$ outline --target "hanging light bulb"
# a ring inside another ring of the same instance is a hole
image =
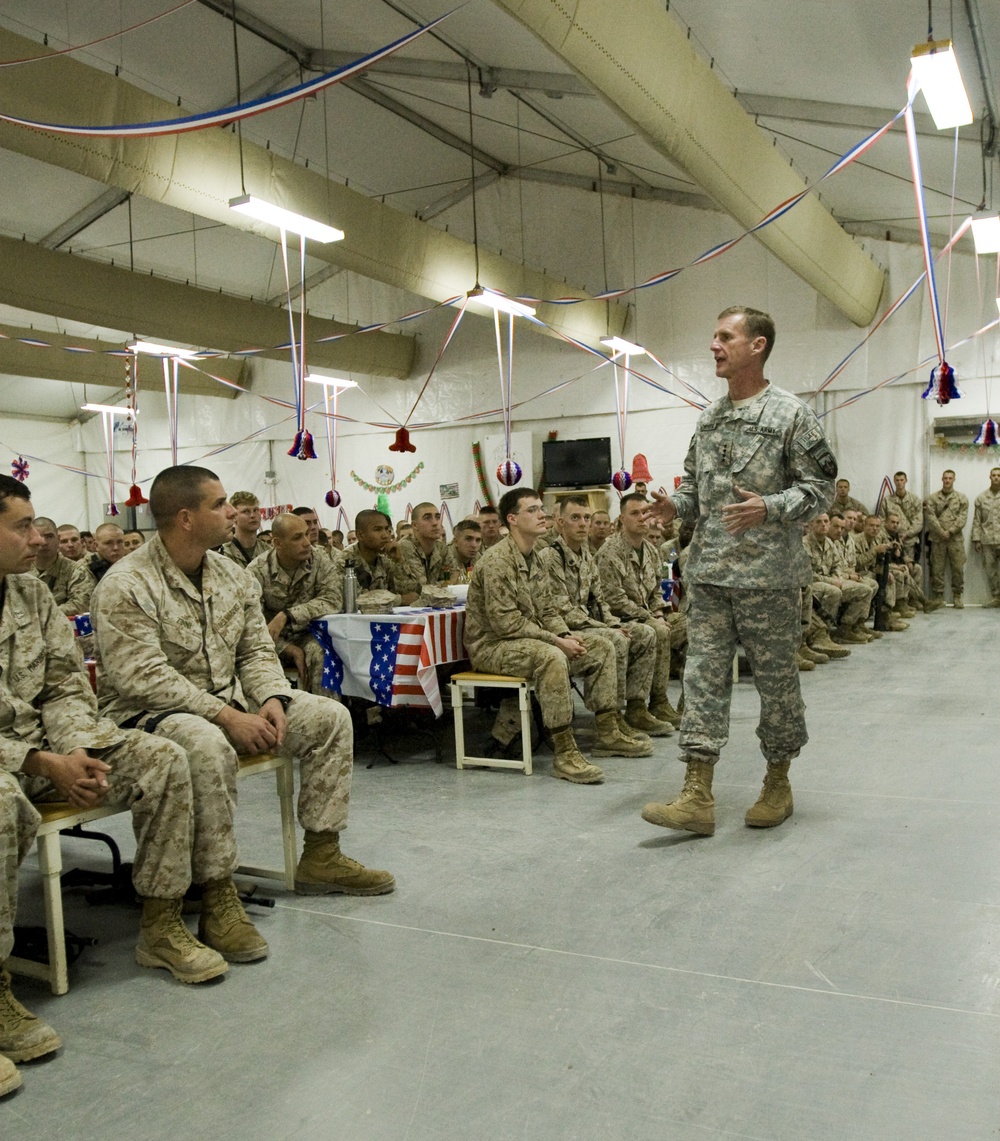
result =
[[[936,126],[940,130],[971,124],[974,118],[951,40],[940,40],[916,45],[911,55],[911,64],[916,81],[923,94]]]

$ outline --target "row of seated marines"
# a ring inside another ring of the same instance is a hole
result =
[[[685,610],[664,600],[663,563],[674,561],[682,581],[687,533],[664,534],[647,520],[644,490],[623,497],[615,524],[580,496],[563,496],[554,519],[531,488],[518,488],[456,527],[453,542],[445,544],[439,511],[429,503],[415,507],[407,536],[396,536],[386,515],[366,510],[357,516],[355,542],[343,552],[319,542],[319,519],[309,507],[273,519],[269,544],[259,539],[260,507],[250,493],[227,494],[214,473],[194,466],[161,471],[149,491],[157,535],[126,552],[120,535],[97,528],[98,549],[88,561],[77,529],[36,517],[26,485],[0,476],[0,799],[0,1096],[21,1085],[17,1063],[50,1055],[62,1046],[55,1031],[15,999],[5,964],[13,945],[18,867],[30,849],[40,818],[34,804],[55,799],[83,808],[106,804],[131,810],[136,843],[132,880],[142,905],[135,961],[194,985],[223,977],[230,965],[265,959],[269,946],[245,913],[231,876],[238,862],[233,830],[238,757],[272,752],[300,759],[298,820],[306,835],[294,885],[298,893],[384,894],[395,889],[394,876],[346,856],[339,843],[347,821],[354,748],[349,713],[320,688],[322,655],[307,629],[312,619],[342,610],[344,566],[350,562],[361,592],[406,605],[430,585],[469,581],[465,642],[474,669],[531,677],[554,757],[551,775],[577,785],[600,783],[604,772],[575,743],[571,676],[582,680],[584,704],[596,715],[591,756],[643,757],[653,753],[652,738],[670,735],[681,719],[667,694],[673,661],[676,677],[686,639]],[[816,622],[836,654],[860,639],[856,597],[818,569],[802,645],[822,645]],[[95,697],[68,614],[90,610],[97,664]],[[913,585],[901,545],[893,604],[904,613]],[[201,890],[197,937],[182,920],[182,903],[192,884]],[[500,745],[509,744],[519,724],[513,712],[502,707],[493,731]],[[822,519],[805,541],[822,552],[839,538],[821,533]],[[288,683],[282,656],[300,673],[299,689]],[[892,548],[892,519],[876,544]]]

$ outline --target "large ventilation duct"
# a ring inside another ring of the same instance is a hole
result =
[[[344,229],[346,240],[326,245],[310,244],[309,255],[438,302],[470,290],[477,279],[473,245],[379,203],[252,143],[244,142],[245,187],[248,192]],[[277,241],[276,230],[229,210],[228,201],[241,193],[239,139],[227,130],[211,129],[155,138],[113,139],[62,136],[0,122],[0,146],[193,214]],[[7,114],[46,122],[104,124],[146,122],[177,117],[179,108],[101,71],[62,56],[31,67],[0,70],[0,105]],[[593,302],[569,306],[542,306],[538,317],[559,331],[595,345],[601,337],[625,332],[627,306]],[[482,249],[479,255],[481,284],[508,294],[539,297],[586,296],[554,278]],[[18,58],[39,53],[39,44],[0,29],[0,58]]]
[[[127,343],[98,340],[0,324],[0,374],[18,377],[50,379],[120,389],[125,386],[125,363],[120,356],[110,355],[111,350],[124,350]],[[220,384],[200,372],[185,368],[180,370],[178,381],[181,394],[231,398],[239,394],[236,390]],[[227,380],[245,386],[245,361],[215,358],[198,366]],[[137,371],[138,388],[163,393],[164,385],[160,361],[146,358]],[[48,347],[43,347],[31,341],[44,341]]]
[[[51,314],[70,320],[227,352],[235,352],[259,347],[268,350],[259,355],[288,362],[289,352],[273,351],[273,346],[288,343],[289,330],[287,310],[166,280],[0,236],[0,302],[31,312]],[[308,344],[308,364],[331,369],[404,378],[410,374],[415,350],[414,338],[373,331],[328,344]],[[352,326],[307,315],[306,341],[351,332]]]
[[[727,213],[748,229],[780,203],[804,188],[804,184],[691,46],[680,27],[656,0],[631,0],[625,5],[599,0],[494,0],[495,4],[517,18],[585,79],[659,151],[682,166]],[[884,272],[812,195],[756,236],[784,263],[858,325],[868,325],[876,313],[884,282]],[[733,19],[744,18],[734,9]]]

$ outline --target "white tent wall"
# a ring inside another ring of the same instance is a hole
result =
[[[696,413],[685,401],[685,381],[712,400],[721,392],[708,349],[714,315],[736,301],[771,311],[779,330],[768,372],[773,381],[797,392],[810,393],[865,336],[756,242],[749,238],[730,252],[667,283],[632,294],[629,337],[648,345],[673,376],[641,357],[632,365],[675,396],[631,379],[625,466],[637,451],[646,454],[656,481],[668,486],[680,472]],[[418,365],[409,381],[355,376],[361,387],[341,395],[337,483],[348,518],[376,500],[351,474],[373,485],[377,464],[390,464],[397,482],[424,464],[411,483],[388,497],[395,519],[421,499],[440,501],[440,485],[458,482],[460,497],[448,506],[455,521],[483,497],[473,467],[472,444],[501,431],[501,391],[493,319],[468,311],[421,394],[456,312],[437,311],[404,326],[419,342]],[[926,290],[923,286],[856,355],[841,375],[815,402],[855,494],[873,504],[883,478],[902,466],[921,495],[939,486],[942,453],[932,447],[930,425],[935,416],[986,414],[989,378],[997,373],[997,336],[993,331],[948,354],[965,398],[943,408],[919,398],[929,376],[930,363],[842,408],[842,402],[912,368],[935,351]],[[478,200],[480,242],[520,254],[522,231],[527,262],[566,274],[570,285],[600,289],[606,276],[611,287],[681,265],[734,234],[733,223],[716,212],[606,196],[602,247],[600,196],[546,186],[543,200],[559,225],[542,224],[543,188],[500,181]],[[291,367],[272,361],[253,361],[249,394],[232,399],[180,398],[180,460],[211,466],[229,489],[250,488],[266,503],[314,503],[328,525],[341,517],[322,503],[330,487],[324,418],[309,414],[318,460],[299,462],[286,456],[295,428],[293,413],[260,398],[292,399]],[[516,321],[512,393],[514,430],[532,432],[534,471],[541,472],[541,443],[551,429],[561,437],[611,436],[614,467],[619,461],[612,368],[593,356]],[[991,291],[994,268],[962,251],[938,262],[938,283],[952,344],[997,316]],[[426,302],[343,271],[309,293],[310,310],[365,323],[427,307]],[[169,461],[164,399],[156,393],[141,393],[139,479],[146,480]],[[869,241],[865,244],[890,273],[883,308],[909,287],[924,269],[919,247]],[[82,430],[88,471],[104,473],[104,438],[97,419]],[[976,453],[959,458],[971,470],[959,485],[984,486],[990,460]],[[441,223],[471,237],[471,204],[467,200],[441,217]],[[395,426],[407,421],[416,453],[389,453]],[[97,522],[106,493],[97,479],[87,482],[88,519]],[[123,499],[130,472],[125,439],[115,464]],[[321,389],[310,387],[306,400],[322,409]],[[217,456],[202,458],[225,443],[236,445]],[[267,470],[276,472],[275,484],[264,483]],[[500,319],[506,355],[506,318]]]
[[[74,425],[19,416],[10,417],[3,415],[2,420],[2,437],[0,441],[8,464],[21,456],[27,460],[29,467],[27,482],[36,515],[52,516],[57,525],[64,523],[78,523],[82,527],[87,517],[87,478],[55,465],[60,464],[87,470],[87,459],[80,447],[78,428]],[[11,474],[11,469],[5,465],[4,474]]]

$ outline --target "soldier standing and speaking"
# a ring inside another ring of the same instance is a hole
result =
[[[816,417],[797,397],[769,383],[763,372],[776,335],[770,315],[742,305],[724,310],[719,316],[711,346],[718,377],[728,380],[728,392],[701,414],[689,447],[683,480],[673,497],[654,492],[653,515],[668,524],[677,516],[696,523],[684,579],[689,590],[688,651],[680,745],[687,776],[680,796],[671,803],[647,805],[641,815],[652,824],[708,835],[714,834],[713,767],[728,737],[733,658],[738,643],[745,648],[762,706],[757,733],[768,766],[761,795],[745,816],[748,826],[772,827],[782,823],[794,810],[787,769],[808,739],[795,657],[800,641],[800,587],[809,581],[810,566],[801,539],[801,524],[823,512],[832,495],[838,466]]]

